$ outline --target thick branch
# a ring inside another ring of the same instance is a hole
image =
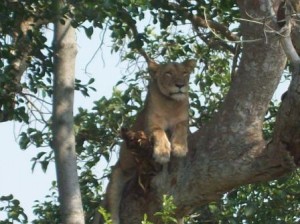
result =
[[[293,70],[291,83],[289,88],[283,99],[282,103],[277,116],[275,130],[273,138],[274,145],[280,145],[284,148],[290,152],[294,159],[295,164],[300,165],[300,130],[299,126],[300,122],[300,64],[300,58],[295,48],[292,43],[291,36],[287,34],[287,36],[282,37],[281,41],[283,48],[291,62]]]
[[[293,158],[296,165],[300,166],[300,130],[299,126],[300,120],[300,74],[298,69],[298,73],[293,75],[291,83],[289,88],[283,99],[282,103],[277,116],[275,129],[272,141],[269,146],[270,147],[277,148],[281,147],[283,149],[288,151]]]
[[[149,215],[152,222],[159,224],[161,221],[152,215],[160,209],[163,194],[173,195],[177,209],[176,214],[179,218],[190,213],[196,208],[208,202],[219,199],[225,192],[244,184],[266,181],[277,178],[295,169],[295,164],[291,156],[295,148],[298,152],[298,139],[299,121],[295,119],[300,117],[297,110],[300,106],[294,103],[289,105],[296,105],[294,113],[289,106],[287,115],[292,112],[295,124],[290,123],[279,127],[280,131],[277,139],[284,139],[284,141],[273,141],[269,143],[262,138],[262,129],[263,119],[273,94],[278,84],[286,62],[286,57],[282,49],[279,38],[274,35],[265,39],[263,26],[256,23],[243,22],[241,27],[244,39],[260,39],[261,41],[254,43],[244,43],[241,62],[236,76],[232,81],[230,90],[221,108],[211,121],[189,137],[189,152],[186,158],[182,159],[172,158],[168,165],[154,175],[150,177],[151,181],[146,191],[142,191],[137,178],[132,179],[128,184],[124,192],[121,207],[121,219],[126,223],[139,223],[145,212]],[[255,5],[250,1],[239,1],[242,17],[249,19],[248,15],[263,16],[266,12],[260,11],[262,7]],[[293,81],[296,83],[293,92],[296,92],[294,97],[289,96],[288,99],[295,101],[298,96],[300,87],[298,81]],[[293,131],[296,135],[289,136]]]
[[[216,116],[217,123],[221,123],[223,127],[227,124],[226,132],[231,132],[234,136],[238,133],[244,133],[246,138],[255,134],[257,138],[262,139],[261,133],[263,120],[271,99],[277,87],[286,63],[286,57],[283,51],[278,37],[274,34],[265,34],[264,26],[256,23],[243,21],[241,24],[241,30],[243,34],[243,38],[249,40],[259,40],[256,42],[249,42],[243,43],[242,55],[237,75],[233,78],[229,92],[220,111]],[[252,5],[250,1],[248,5],[243,0],[240,4],[241,15],[246,19],[251,19],[248,14],[263,17],[266,12],[260,10],[259,6]],[[245,139],[241,139],[243,142]]]
[[[270,0],[266,0],[267,8],[271,18],[276,22],[280,28],[280,40],[284,51],[291,63],[293,70],[292,78],[290,86],[287,92],[282,99],[283,101],[279,110],[276,121],[275,129],[272,141],[268,146],[271,148],[274,148],[278,150],[279,147],[286,150],[290,152],[294,159],[295,164],[300,165],[300,131],[299,127],[300,119],[300,78],[300,58],[293,44],[291,36],[291,24],[293,23],[292,18],[293,11],[298,9],[296,4],[295,6],[292,0],[293,7],[291,7],[285,2],[281,2],[279,5],[275,4],[274,6]],[[274,9],[278,11],[275,13]]]
[[[209,202],[220,199],[224,193],[238,186],[245,184],[271,180],[291,171],[294,167],[288,154],[285,150],[266,150],[264,141],[254,142],[250,145],[237,145],[236,147],[249,149],[239,154],[235,154],[234,149],[227,147],[228,143],[225,139],[222,143],[210,135],[214,132],[214,126],[206,126],[203,130],[192,135],[189,140],[190,150],[186,158],[182,160],[172,158],[166,169],[158,169],[159,165],[153,166],[140,165],[138,175],[129,182],[124,192],[121,207],[122,211],[121,216],[125,223],[139,223],[145,213],[146,213],[152,222],[159,224],[162,221],[152,215],[161,209],[161,200],[163,194],[173,195],[177,209],[176,214],[179,218],[190,213],[196,208]],[[137,150],[133,150],[138,160],[145,164],[154,163],[152,156],[144,157],[143,151],[147,152],[152,151],[150,140],[143,134],[141,145],[141,132],[126,132],[129,136],[125,138],[126,143]],[[229,151],[219,150],[224,148]]]

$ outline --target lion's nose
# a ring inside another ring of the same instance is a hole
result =
[[[183,85],[185,84],[179,83],[175,84],[175,86],[179,88],[179,89],[185,86]]]

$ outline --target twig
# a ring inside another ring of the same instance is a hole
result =
[[[37,100],[49,105],[50,106],[52,106],[52,103],[50,103],[34,95],[29,93],[19,92],[18,94],[25,97],[25,96],[29,96],[34,98],[37,99]],[[48,112],[50,113],[49,109]]]
[[[42,121],[46,124],[49,122],[45,120],[43,115],[43,111],[42,113],[31,100],[24,94],[23,96],[27,101],[30,105],[32,105],[33,108],[36,109],[36,110],[40,115]],[[35,120],[39,120],[35,115],[32,111],[32,115],[37,119]]]
[[[101,41],[98,47],[88,62],[85,67],[84,72],[87,74],[89,74],[88,71],[87,72],[89,66],[96,56],[102,47],[104,43],[104,37],[106,33],[107,29],[107,25],[108,26],[107,24],[104,30],[103,29],[103,34],[101,40]],[[102,56],[102,60],[105,66],[105,61]]]

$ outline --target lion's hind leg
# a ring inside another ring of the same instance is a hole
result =
[[[130,179],[132,177],[132,173],[123,171],[119,165],[118,163],[113,169],[111,179],[108,185],[107,190],[107,204],[109,211],[111,215],[112,224],[120,224],[120,219],[119,215],[120,211],[120,205],[122,197],[123,192],[126,184]]]

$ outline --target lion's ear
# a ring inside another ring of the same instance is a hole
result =
[[[182,63],[183,64],[186,69],[187,67],[188,72],[191,73],[194,69],[196,67],[197,61],[193,59],[189,59],[191,60],[187,60]]]
[[[151,75],[156,73],[158,69],[159,65],[153,60],[149,60],[148,63],[148,67],[150,74]]]

